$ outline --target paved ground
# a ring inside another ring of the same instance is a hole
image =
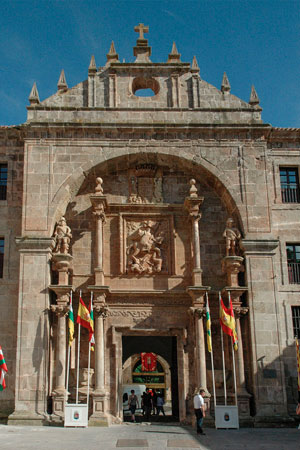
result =
[[[35,450],[106,450],[119,448],[130,449],[138,448],[143,449],[191,449],[196,448],[204,450],[242,450],[246,449],[257,450],[300,450],[300,430],[294,428],[288,429],[253,429],[225,430],[205,429],[206,436],[199,436],[189,427],[182,427],[170,424],[124,424],[122,425],[115,425],[108,428],[88,428],[84,429],[44,427],[28,427],[0,425],[0,449],[5,450],[9,449],[18,450],[26,449]]]

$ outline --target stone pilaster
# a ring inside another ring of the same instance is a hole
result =
[[[49,382],[48,378],[49,372],[49,302],[50,265],[51,251],[55,241],[51,238],[24,237],[15,239],[20,255],[19,288],[17,308],[18,312],[16,329],[17,335],[15,396],[15,409],[8,419],[8,424],[17,425],[41,425],[47,423],[48,419],[47,412],[47,403],[49,392]]]
[[[246,239],[242,240],[247,269],[246,273],[249,291],[249,318],[252,347],[250,351],[252,352],[253,387],[257,414],[254,419],[257,424],[265,426],[276,421],[276,416],[280,417],[281,424],[288,421],[284,366],[282,359],[282,353],[281,332],[279,326],[280,320],[276,281],[276,273],[274,265],[274,258],[279,240],[271,239]]]

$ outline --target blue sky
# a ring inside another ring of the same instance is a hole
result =
[[[114,40],[120,61],[130,62],[134,60],[132,49],[138,36],[133,29],[140,21],[150,27],[147,37],[152,48],[151,61],[156,62],[166,62],[174,40],[183,61],[190,62],[195,54],[200,68],[200,75],[206,81],[220,88],[223,72],[227,73],[231,86],[231,92],[244,100],[249,101],[251,85],[255,85],[263,111],[262,120],[275,126],[288,127],[300,127],[300,1],[280,0],[240,1],[230,0],[217,1],[187,0],[126,0],[1,0],[0,7],[0,125],[20,124],[26,121],[26,107],[33,82],[37,82],[40,99],[45,99],[56,91],[60,70],[64,69],[69,88],[87,78],[87,72],[91,54],[95,55],[97,66],[104,65],[111,41]]]

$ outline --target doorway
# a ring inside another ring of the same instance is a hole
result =
[[[178,382],[177,343],[177,336],[122,336],[122,346],[123,350],[122,354],[123,376],[123,383],[127,385],[142,385],[154,390],[165,398],[166,411],[168,411],[167,420],[178,421],[179,417]],[[154,354],[156,357],[155,370],[150,372],[142,368],[141,353]]]

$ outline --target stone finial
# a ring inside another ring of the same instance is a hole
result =
[[[101,177],[97,177],[96,180],[95,194],[100,195],[102,196],[103,194],[103,189],[102,185],[103,183],[103,179]]]
[[[64,70],[62,70],[60,74],[60,75],[57,86],[59,91],[62,92],[63,92],[67,91],[68,87],[66,81]]]
[[[36,82],[34,82],[34,83],[29,96],[29,100],[30,104],[39,104],[40,102],[39,96],[36,84]]]
[[[134,27],[134,31],[139,33],[139,38],[137,40],[137,45],[139,45],[138,41],[145,41],[144,33],[148,33],[149,31],[149,26],[145,26],[143,23],[139,23],[139,25]]]
[[[229,93],[231,88],[226,72],[224,72],[221,86],[221,90],[224,94],[224,92],[228,92]]]
[[[139,37],[138,37],[136,45],[133,50],[134,50],[134,55],[136,58],[135,63],[147,63],[152,61],[150,61],[151,51],[151,47],[148,46],[148,40],[144,38],[144,33],[148,33],[149,31],[149,27],[144,25],[145,24],[141,23],[139,25],[134,27],[134,31],[139,33]]]
[[[94,55],[91,56],[90,64],[88,70],[88,74],[91,75],[95,74],[97,71],[97,69]]]
[[[168,56],[168,63],[179,63],[181,62],[180,57],[181,56],[178,52],[175,42],[173,42],[173,44],[171,52]]]
[[[67,225],[65,217],[61,217],[56,226],[54,233],[55,243],[55,247],[53,251],[53,253],[55,253],[68,254],[70,241],[72,237],[71,229]]]
[[[198,66],[197,60],[195,55],[193,58],[191,69],[191,72],[194,73],[199,73],[200,71],[199,64]]]
[[[108,54],[106,55],[107,57],[107,63],[115,62],[119,62],[118,55],[116,52],[115,48],[114,41],[112,41],[111,44]]]
[[[198,192],[196,186],[196,180],[194,179],[190,179],[190,187],[189,196],[194,198],[198,197]]]
[[[259,103],[259,98],[255,89],[254,85],[252,85],[251,90],[250,98],[249,103],[251,105],[258,105]]]

